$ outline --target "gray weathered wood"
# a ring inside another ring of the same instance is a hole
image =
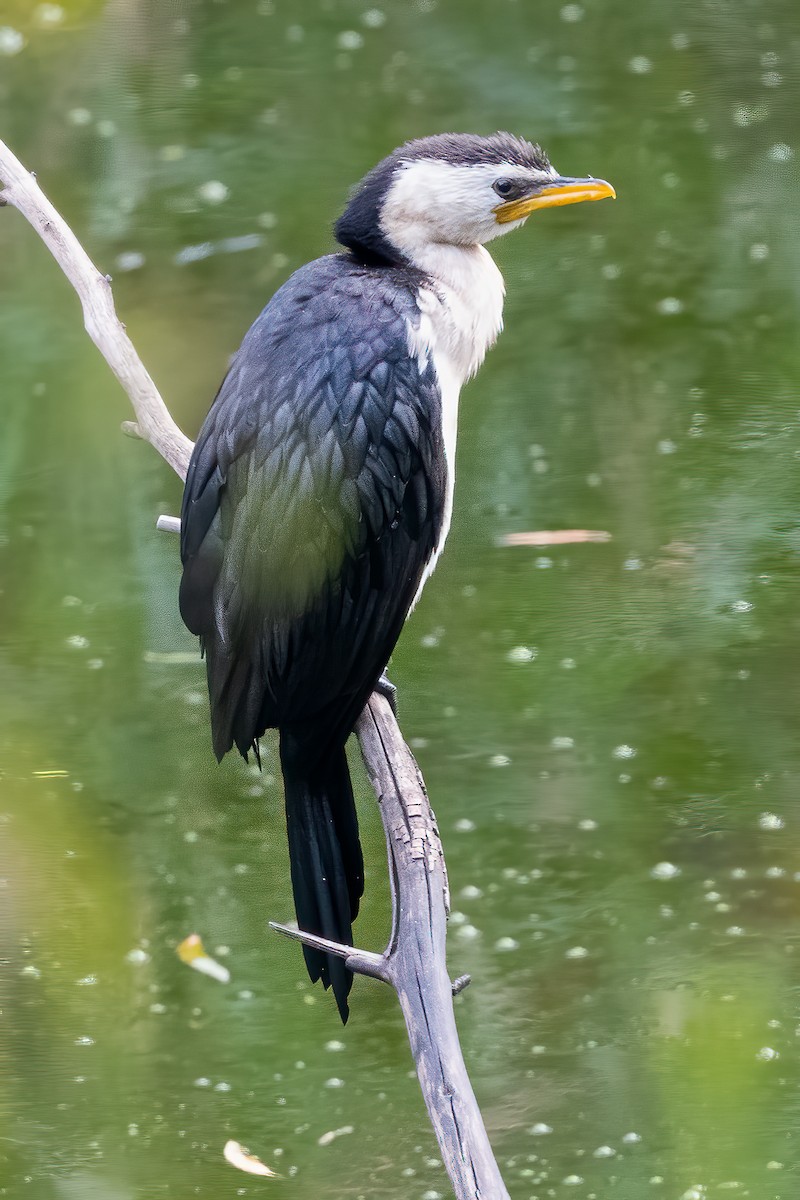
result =
[[[483,1200],[507,1200],[508,1195],[494,1157],[462,1055],[453,1008],[453,991],[446,964],[446,926],[449,909],[448,879],[442,845],[421,772],[402,736],[387,699],[375,692],[355,727],[364,760],[379,802],[387,843],[393,906],[392,936],[385,955],[388,979],[398,992],[421,1088],[445,1164],[458,1197],[479,1197]]]

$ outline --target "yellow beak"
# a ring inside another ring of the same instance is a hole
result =
[[[503,224],[523,219],[535,210],[607,198],[616,198],[616,193],[612,185],[603,180],[589,178],[579,179],[560,178],[538,190],[532,196],[506,202],[494,209],[497,222]]]

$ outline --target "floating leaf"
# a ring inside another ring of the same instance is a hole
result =
[[[229,1164],[238,1169],[249,1174],[266,1177],[281,1178],[279,1174],[275,1172],[258,1158],[247,1153],[237,1141],[231,1139],[225,1145],[223,1151],[224,1157]]]
[[[503,535],[499,538],[499,544],[503,546],[543,546],[573,544],[591,542],[607,542],[611,540],[611,535],[608,531],[598,530],[572,529],[563,530],[547,530],[528,532],[511,533]]]
[[[339,1137],[354,1133],[354,1126],[348,1125],[323,1133],[318,1139],[317,1144],[320,1146],[326,1146],[330,1144]]]
[[[228,983],[230,979],[230,972],[226,967],[208,955],[198,934],[194,933],[188,936],[178,945],[176,952],[180,960],[199,972],[207,975],[223,983]]]

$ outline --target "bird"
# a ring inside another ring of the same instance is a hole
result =
[[[205,654],[214,752],[219,761],[233,747],[260,760],[259,738],[276,727],[284,786],[291,879],[299,929],[348,947],[364,887],[364,866],[345,745],[374,688],[391,688],[383,673],[405,622],[442,552],[452,516],[459,393],[502,331],[504,279],[484,244],[523,225],[537,210],[616,196],[604,179],[561,177],[540,145],[500,131],[489,136],[449,132],[411,140],[384,158],[357,184],[333,230],[340,249],[299,268],[276,292],[248,331],[230,365],[194,445],[182,500],[180,612]],[[352,977],[341,956],[305,945],[304,955],[311,980],[332,988],[341,1019],[347,1021]]]

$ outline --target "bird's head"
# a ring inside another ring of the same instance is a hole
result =
[[[540,147],[504,132],[487,137],[464,134],[443,134],[412,141],[392,152],[359,183],[335,229],[337,240],[369,262],[415,262],[422,250],[433,245],[473,246],[484,243],[521,225],[534,210],[615,196],[614,188],[602,179],[560,177]]]

